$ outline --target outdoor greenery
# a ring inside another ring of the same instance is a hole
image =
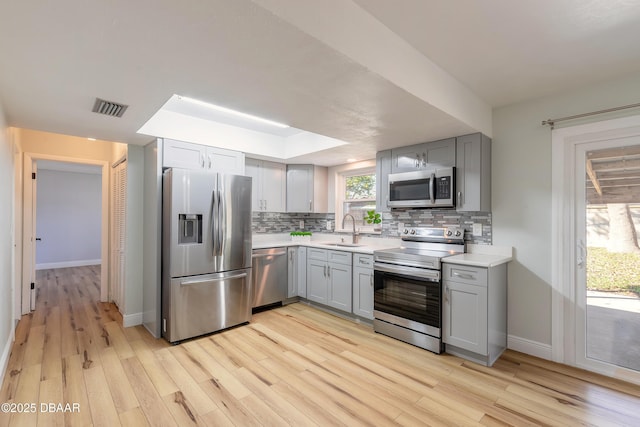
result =
[[[606,248],[594,247],[589,247],[587,259],[587,289],[595,291],[612,292],[633,293],[640,296],[640,253],[617,253],[609,252]]]
[[[347,200],[362,199],[375,199],[376,195],[375,191],[376,183],[376,178],[375,174],[370,174],[368,175],[362,175],[346,177],[346,193],[345,195]]]
[[[289,235],[294,236],[311,236],[312,234],[312,232],[304,231],[293,231],[289,233],[291,234]]]

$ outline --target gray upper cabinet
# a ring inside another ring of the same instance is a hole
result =
[[[245,162],[244,153],[225,149],[169,139],[164,139],[163,146],[163,167],[175,167],[187,169],[201,169],[210,170],[221,173],[244,175],[245,171]]]
[[[388,206],[389,198],[388,176],[391,172],[392,156],[392,150],[385,150],[376,153],[376,212],[390,212],[390,207]]]
[[[491,141],[487,136],[477,133],[458,137],[456,143],[456,207],[458,211],[491,211]]]
[[[252,177],[252,210],[266,212],[285,212],[286,208],[286,165],[284,164],[247,158],[245,164],[246,166],[245,171],[246,175]]]
[[[286,196],[286,211],[297,213],[326,213],[328,208],[327,193],[327,168],[313,165],[298,165],[292,164],[286,166],[287,172],[286,185],[287,189]]]
[[[406,172],[427,169],[439,166],[456,166],[456,138],[449,138],[442,140],[398,148],[392,150],[392,158],[391,173]]]

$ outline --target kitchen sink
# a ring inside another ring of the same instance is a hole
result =
[[[363,246],[362,244],[358,244],[341,242],[339,243],[321,243],[321,244],[330,246],[345,247],[358,247]]]

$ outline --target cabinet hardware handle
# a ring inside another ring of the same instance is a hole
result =
[[[449,288],[446,284],[445,286],[445,302],[448,303],[449,303]]]
[[[329,277],[331,277],[330,275],[331,267],[329,266],[327,266],[327,277],[331,278]]]
[[[312,200],[310,200],[309,203],[309,211],[311,212],[313,210],[312,207]]]
[[[462,201],[461,203],[462,197],[462,193],[460,190],[457,195],[457,205],[460,206],[462,205]]]
[[[267,201],[268,200],[264,199],[264,209],[266,212],[267,208]]]
[[[373,286],[374,282],[374,280],[373,275],[370,275],[370,285]]]
[[[209,169],[211,169],[212,165],[212,160],[211,155],[208,155],[208,161]]]
[[[326,269],[326,265],[324,265],[323,268],[323,276],[326,277],[327,277]]]
[[[204,154],[202,154],[201,159],[201,165],[203,169],[205,166],[205,158]]]
[[[471,274],[465,274],[456,272],[452,272],[452,275],[456,277],[459,277],[465,279],[472,280],[476,280],[476,278]]]

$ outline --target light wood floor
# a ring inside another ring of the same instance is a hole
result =
[[[439,356],[372,332],[371,328],[335,317],[300,303],[254,315],[251,324],[174,346],[152,338],[143,327],[123,328],[121,318],[113,304],[97,303],[99,268],[93,267],[41,271],[36,311],[20,320],[5,379],[0,390],[0,403],[36,403],[36,413],[0,413],[0,426],[116,425],[219,425],[226,426],[291,425],[296,426],[371,425],[640,425],[640,387],[509,351],[491,369],[448,355]],[[79,405],[79,413],[42,412],[41,403]]]

